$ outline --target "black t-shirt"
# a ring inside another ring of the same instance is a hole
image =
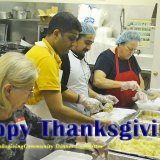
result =
[[[61,92],[63,92],[67,90],[68,89],[67,86],[69,78],[70,72],[70,62],[68,54],[64,55],[60,57],[62,62],[61,67],[62,72],[63,70],[63,74],[61,80]]]
[[[90,80],[91,85],[94,91],[95,91],[103,95],[105,90],[96,88],[93,84],[92,82],[93,80],[93,75],[95,70],[99,70],[103,71],[106,75],[108,79],[114,80],[116,75],[116,67],[115,54],[109,49],[106,50],[100,54],[96,61]],[[138,76],[141,71],[141,70],[134,55],[129,59],[129,61],[131,65],[132,70],[133,70]],[[119,72],[125,72],[129,70],[128,60],[123,60],[119,59]]]

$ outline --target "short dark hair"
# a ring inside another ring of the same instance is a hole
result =
[[[80,22],[78,20],[75,16],[68,12],[60,12],[58,13],[54,16],[53,17],[50,22],[48,27],[47,34],[50,35],[55,29],[59,29],[60,30],[64,33],[67,32],[74,30],[76,30],[80,32],[82,31]]]

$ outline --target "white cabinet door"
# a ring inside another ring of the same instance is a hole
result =
[[[160,4],[158,4],[157,14],[157,18],[155,32],[154,44],[153,57],[152,71],[151,78],[151,88],[160,88]]]

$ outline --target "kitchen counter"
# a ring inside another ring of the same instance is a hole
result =
[[[113,151],[108,151],[108,158],[107,156],[106,160],[149,160],[149,158],[145,158],[133,155],[125,154],[126,153],[121,153]],[[93,157],[93,160],[96,160],[96,158],[93,154],[92,156],[92,152],[88,150],[80,149],[76,148],[76,149],[71,148],[73,149],[66,149],[66,151],[68,151],[80,153],[87,154]],[[134,106],[130,107],[137,110],[137,111],[136,113],[132,114],[129,116],[127,116],[126,119],[125,117],[121,123],[122,124],[126,123],[129,120],[134,119],[139,112],[140,111],[136,109],[138,108],[137,107],[135,104]],[[106,144],[109,144],[113,139],[114,138],[110,138],[106,140]],[[63,150],[65,150],[64,148]]]

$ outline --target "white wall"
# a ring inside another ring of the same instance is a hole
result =
[[[99,8],[101,8],[108,12],[109,16],[109,17],[106,21],[105,26],[109,26],[113,28],[113,37],[116,38],[120,33],[121,28],[120,27],[120,14],[123,7],[125,10],[125,26],[127,23],[127,19],[130,18],[148,18],[150,19],[152,15],[154,7],[154,5],[148,6],[134,6],[124,5],[126,6],[120,5],[90,5]],[[95,42],[92,47],[91,51],[87,54],[87,60],[90,64],[94,64],[98,56],[101,52],[111,46],[104,42],[103,44],[98,42]],[[153,53],[153,43],[151,43],[150,48],[141,48],[141,53],[145,55],[147,54],[147,56],[148,57],[142,56],[137,56],[137,59],[143,69],[151,70],[152,64],[153,63],[149,63],[149,66],[147,61],[152,62],[152,57],[148,55],[152,55]],[[78,4],[67,4],[64,6],[64,10],[69,11],[70,11],[75,15],[77,16],[78,14]]]
[[[151,88],[153,88],[160,89],[160,52],[159,54],[160,50],[159,40],[160,30],[160,20],[159,22],[160,16],[160,7],[159,5],[157,12],[156,30],[155,31],[155,43],[154,47],[153,54],[154,55],[152,68],[151,81]]]
[[[151,18],[154,7],[155,6],[131,6],[113,5],[90,5],[99,8],[101,8],[105,10],[109,13],[109,19],[107,21],[108,23],[104,25],[112,25],[114,28],[114,36],[117,36],[119,34],[120,30],[120,17],[121,9],[124,8],[125,10],[125,20],[126,22],[127,18]],[[65,4],[64,6],[64,10],[69,11],[70,11],[75,15],[77,16],[78,14],[78,4]]]
[[[105,25],[112,26],[113,28],[113,37],[117,37],[119,35],[120,31],[120,17],[121,9],[124,8],[125,8],[125,23],[128,17],[129,18],[151,18],[154,6],[131,6],[113,5],[91,5],[99,8],[101,8],[107,11],[109,15],[109,19],[107,19]],[[37,10],[38,8],[44,10],[51,7],[52,6],[58,6],[60,11],[69,11],[73,13],[73,14],[77,16],[78,14],[78,8],[79,4],[65,4],[55,3],[57,4],[51,3],[24,3],[6,2],[0,2],[0,11],[12,11],[12,8],[16,6],[21,6],[25,8],[26,9],[30,9],[32,12],[34,16],[33,18],[37,18],[38,12],[37,14]],[[129,1],[128,2],[129,4]]]

